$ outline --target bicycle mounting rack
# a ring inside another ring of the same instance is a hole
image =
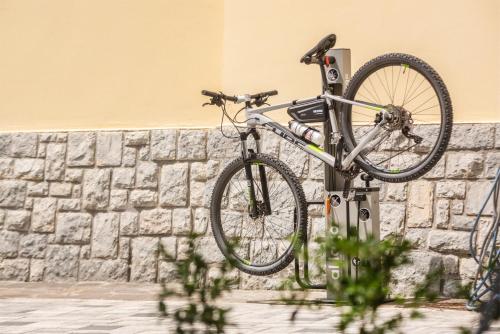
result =
[[[339,233],[344,238],[354,237],[347,232],[355,225],[357,233],[356,238],[364,238],[369,234],[375,238],[379,238],[380,229],[379,218],[379,189],[370,187],[371,177],[364,177],[365,187],[350,189],[351,183],[333,168],[325,164],[325,202],[312,201],[307,202],[307,206],[320,204],[325,206],[326,233],[333,234]],[[325,264],[326,278],[326,283],[314,283],[310,280],[309,269],[309,260],[308,237],[306,230],[305,240],[302,251],[303,257],[303,274],[300,273],[300,260],[298,256],[295,257],[295,278],[300,287],[306,289],[325,289],[333,284],[344,275],[350,275],[357,278],[359,259],[342,259],[341,263],[343,267],[339,267],[338,254],[326,254]],[[326,55],[335,57],[335,62],[325,66],[326,83],[334,95],[342,95],[347,83],[351,77],[351,54],[350,49],[330,49]],[[337,157],[331,124],[329,114],[323,125],[323,132],[325,135],[324,150]],[[340,120],[340,109],[336,102],[333,107],[336,117]],[[335,301],[328,288],[326,302]],[[344,197],[346,191],[348,196]]]

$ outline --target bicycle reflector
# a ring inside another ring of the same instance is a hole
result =
[[[334,56],[328,56],[328,55],[324,57],[324,61],[325,65],[329,66],[330,64],[334,64],[335,62],[336,61]]]

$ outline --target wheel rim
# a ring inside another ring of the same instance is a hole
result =
[[[262,268],[270,266],[284,259],[292,250],[297,241],[298,235],[294,227],[294,215],[297,207],[297,199],[291,187],[288,179],[275,168],[261,161],[252,161],[251,165],[257,202],[259,209],[259,214],[257,218],[251,218],[249,214],[249,200],[247,192],[247,183],[243,167],[236,170],[229,176],[219,201],[217,211],[221,213],[218,217],[221,237],[229,256],[247,266]],[[263,200],[260,179],[258,170],[259,166],[264,166],[268,182],[269,196],[272,211],[270,215],[263,215]]]
[[[409,64],[396,60],[375,68],[355,87],[354,99],[385,106],[393,110],[403,110],[400,114],[401,118],[409,117],[409,119],[403,120],[403,124],[384,126],[384,130],[370,142],[368,148],[362,151],[360,155],[363,161],[381,173],[388,174],[403,174],[412,170],[423,164],[430,158],[440,139],[444,123],[443,104],[437,90],[428,74]],[[351,137],[355,146],[363,136],[376,125],[376,112],[356,106],[348,106],[347,111],[351,127]],[[407,124],[411,126],[410,137],[403,133],[403,129]],[[423,139],[421,143],[417,143],[412,134]]]

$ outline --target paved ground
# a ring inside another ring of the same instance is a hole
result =
[[[1,282],[0,287],[0,334],[25,333],[68,333],[89,334],[118,333],[122,334],[135,333],[174,333],[172,321],[158,318],[156,298],[158,287],[154,285],[95,283],[78,284],[12,283]],[[333,333],[340,311],[338,307],[326,306],[319,310],[302,310],[294,324],[288,318],[295,307],[278,304],[276,300],[279,296],[276,292],[264,291],[236,291],[222,300],[224,305],[232,308],[231,319],[237,325],[229,328],[228,333]],[[458,333],[458,326],[472,326],[476,321],[478,315],[461,309],[462,302],[443,303],[421,310],[425,318],[404,323],[403,333]],[[393,306],[384,306],[381,313],[386,317],[401,311],[408,312]],[[173,300],[168,304],[173,308],[182,306],[183,302],[179,300]],[[309,299],[320,298],[324,296],[322,292],[310,294]],[[500,333],[500,323],[491,331]]]

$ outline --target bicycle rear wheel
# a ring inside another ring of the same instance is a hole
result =
[[[366,102],[384,106],[391,112],[393,119],[390,123],[384,125],[382,130],[355,159],[356,163],[366,172],[376,178],[388,182],[406,182],[420,177],[429,171],[439,160],[447,147],[452,129],[452,105],[446,86],[435,70],[423,61],[413,56],[395,53],[383,55],[372,60],[359,69],[350,82],[344,95],[346,99]],[[352,151],[357,144],[381,120],[377,111],[345,104],[342,109],[341,124],[347,151]]]
[[[293,260],[295,251],[300,248],[303,243],[307,224],[307,207],[303,190],[298,180],[291,170],[282,162],[266,154],[256,154],[254,158],[249,160],[252,169],[257,215],[252,218],[249,212],[251,201],[249,197],[243,159],[235,159],[224,169],[215,185],[211,200],[211,226],[216,241],[221,251],[225,257],[233,261],[236,267],[249,274],[256,275],[267,275],[275,273],[283,269]],[[268,187],[269,199],[271,212],[266,214],[261,179],[259,168],[263,168]]]

